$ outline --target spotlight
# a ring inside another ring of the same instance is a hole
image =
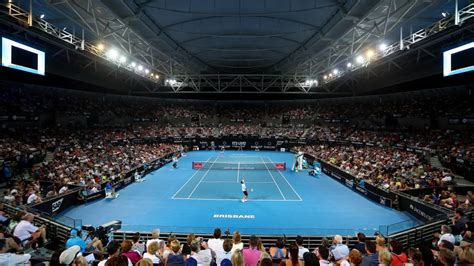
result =
[[[143,66],[141,65],[139,65],[138,68],[139,71],[142,71],[143,70]]]
[[[387,49],[387,45],[385,43],[381,43],[379,46],[379,48],[381,51],[385,51]]]
[[[118,58],[119,54],[119,52],[115,49],[114,48],[110,49],[107,53],[107,55],[110,59],[114,60]]]
[[[101,51],[105,49],[103,48],[105,48],[103,43],[99,43],[97,46],[97,49]]]
[[[132,62],[131,65],[131,67],[135,68],[136,67],[136,63],[134,62]]]
[[[46,16],[43,14],[42,14],[40,15],[40,19],[42,19]]]
[[[347,64],[347,68],[351,68],[352,67],[352,63],[348,62]]]
[[[358,55],[360,56],[357,56],[356,61],[357,63],[362,64],[365,60],[363,56],[362,55]]]
[[[333,72],[334,75],[336,75],[340,72],[339,71],[338,69],[334,69]]]
[[[126,58],[125,56],[121,56],[119,60],[121,63],[125,63],[127,59]]]
[[[368,59],[372,58],[375,54],[373,50],[369,49],[366,53],[367,59]]]

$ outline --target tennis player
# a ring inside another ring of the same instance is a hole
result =
[[[242,177],[241,184],[242,191],[244,195],[242,199],[242,202],[246,202],[248,197],[247,187],[246,186],[245,179],[246,178]]]

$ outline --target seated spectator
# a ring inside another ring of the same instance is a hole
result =
[[[0,265],[4,265],[9,266],[15,265],[28,264],[29,261],[32,255],[28,254],[18,255],[14,253],[9,253],[10,249],[11,249],[6,240],[7,239],[0,239]]]
[[[141,259],[140,262],[139,260],[135,266],[153,266],[153,263],[151,259]]]
[[[108,258],[99,262],[98,265],[99,266],[105,266],[107,261],[112,258],[117,256],[121,256],[120,253],[121,244],[117,241],[112,241],[107,245],[106,249],[107,249]],[[128,266],[133,266],[133,265],[129,259],[127,257],[128,262]]]
[[[392,264],[392,257],[390,253],[385,249],[378,251],[378,256],[379,266],[391,266]]]
[[[376,238],[376,248],[377,252],[379,252],[383,250],[387,250],[387,247],[385,245],[385,238],[379,235]]]
[[[218,266],[220,266],[222,261],[225,259],[229,260],[229,262],[231,261],[232,253],[232,248],[233,244],[231,239],[225,239],[223,243],[223,250],[221,251],[217,251],[216,254],[216,262]]]
[[[331,252],[332,256],[336,261],[343,260],[349,255],[349,249],[347,245],[343,244],[343,240],[342,236],[338,235],[336,235],[333,240],[333,244],[331,248]]]
[[[180,242],[177,240],[173,240],[170,245],[171,251],[166,260],[166,265],[169,266],[183,266],[185,263],[184,257],[183,255],[180,251],[181,247]]]
[[[454,266],[456,261],[456,257],[454,252],[445,248],[441,248],[439,252],[439,260],[442,264],[444,266]]]
[[[73,246],[68,248],[61,253],[59,257],[59,263],[62,265],[70,265],[83,266],[87,266],[88,264],[82,256],[80,252],[81,247],[75,245]]]
[[[133,235],[132,240],[133,241],[132,250],[138,251],[137,252],[142,256],[145,251],[145,244],[140,241],[140,234],[141,233],[137,232]]]
[[[216,228],[214,231],[214,235],[213,233],[214,238],[210,239],[209,239],[207,243],[209,248],[214,252],[216,253],[224,251],[223,250],[223,241],[221,238],[221,232],[220,228]]]
[[[474,265],[474,245],[469,245],[471,246],[467,246],[463,247],[459,255],[459,260],[458,265]]]
[[[363,259],[361,265],[364,266],[378,266],[378,255],[376,249],[376,245],[373,241],[369,240],[366,240],[365,245],[366,252],[367,254]]]
[[[354,248],[358,250],[361,254],[366,254],[365,247],[365,243],[366,237],[364,233],[359,232],[358,234],[357,232],[357,238],[358,242],[355,244]]]
[[[304,257],[304,265],[307,266],[319,266],[319,262],[318,258],[315,253],[311,252],[306,252],[308,253],[305,253],[303,257]]]
[[[28,197],[27,200],[27,204],[41,203],[40,202],[42,201],[40,196],[37,195],[35,190],[34,189]]]
[[[290,244],[289,249],[289,255],[290,253],[289,259],[285,259],[280,262],[280,265],[283,266],[283,265],[290,266],[302,266],[304,265],[304,261],[299,259],[298,256],[299,249],[297,244],[295,243],[297,242],[294,242]]]
[[[287,257],[287,251],[285,247],[284,246],[283,240],[282,238],[278,238],[276,243],[275,246],[276,247],[271,247],[269,251],[270,255],[271,256],[273,260],[281,260]]]
[[[72,229],[70,232],[70,237],[67,241],[65,247],[68,248],[72,247],[73,246],[78,246],[82,249],[80,251],[83,253],[86,249],[86,245],[85,241],[81,238],[80,231],[76,229]]]
[[[251,235],[249,239],[249,247],[243,249],[243,254],[245,265],[246,266],[256,266],[257,263],[261,255],[261,251],[258,248],[258,239],[255,235]]]
[[[168,237],[167,243],[164,249],[162,256],[165,262],[166,262],[168,255],[172,253],[171,248],[171,244],[175,239],[176,241],[176,235],[172,234],[171,233]]]
[[[22,219],[16,226],[13,234],[20,239],[23,246],[29,246],[39,240],[40,244],[41,245],[47,242],[46,237],[46,231],[44,225],[37,227],[31,223],[34,221],[34,215],[30,213],[26,213],[22,218]]]
[[[129,260],[126,256],[120,255],[119,255],[111,258],[106,261],[105,266],[127,266],[129,261]],[[84,265],[87,266],[88,264]]]
[[[239,249],[238,249],[234,252],[233,253],[231,258],[232,266],[243,266],[245,265],[244,261],[243,250]]]
[[[392,256],[392,266],[402,266],[403,264],[408,262],[408,258],[406,254],[403,252],[403,248],[402,244],[399,241],[393,240],[391,241],[390,242],[390,249]]]
[[[318,255],[317,253],[319,260],[319,265],[322,266],[330,266],[334,265],[329,261],[329,258],[330,252],[328,248],[323,246],[320,246],[318,249]]]
[[[133,245],[132,241],[128,240],[124,240],[121,245],[121,255],[122,255],[128,258],[134,266],[141,258],[141,255],[136,251],[131,249]]]
[[[241,240],[241,236],[239,231],[235,231],[233,235],[232,241],[233,241],[232,253],[236,250],[238,249],[241,250],[243,249],[243,244]]]
[[[304,253],[309,252],[309,250],[303,246],[304,239],[299,235],[296,238],[296,244],[297,244],[299,249],[298,256],[298,257],[301,261],[303,258]]]
[[[149,259],[152,261],[153,265],[158,266],[162,261],[162,260],[158,254],[159,249],[160,247],[159,245],[160,241],[158,241],[154,240],[156,241],[151,241],[149,245],[147,245],[147,252],[144,253],[143,256],[144,259]]]
[[[262,257],[257,264],[259,266],[273,266],[273,263],[271,258],[267,257]],[[223,266],[222,264],[221,266]]]
[[[441,233],[439,237],[438,246],[440,245],[443,240],[449,241],[450,242],[454,244],[455,242],[455,237],[451,234],[451,230],[449,226],[445,225],[442,225],[441,228]]]

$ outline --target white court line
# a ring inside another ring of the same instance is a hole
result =
[[[189,183],[192,179],[201,169],[201,168],[199,169],[184,183],[180,188],[172,197],[173,200],[177,194]],[[207,162],[213,157],[209,157],[211,158],[208,158],[206,162]]]
[[[208,201],[239,201],[240,203],[240,199],[225,199],[207,198],[175,198],[175,200],[189,200]],[[294,202],[298,202],[303,200],[290,200],[274,199],[276,200],[268,199],[250,199],[247,201],[256,201],[275,202],[289,202],[287,201]]]
[[[262,156],[261,158],[260,156],[260,158],[266,167],[268,172],[271,176],[275,185],[276,185],[278,189],[284,200],[286,200],[286,199],[277,183],[276,182],[268,167],[265,163]]]
[[[217,159],[219,158],[217,157],[206,172],[202,177],[198,183],[194,188],[188,197],[189,198],[190,198],[200,184],[207,175],[212,168],[212,167]]]
[[[232,181],[203,181],[200,183],[229,183],[236,184],[236,182]],[[275,182],[246,182],[246,184],[272,184]],[[237,183],[239,183],[238,181]]]
[[[239,183],[240,168],[240,161],[238,162],[237,175],[237,183]]]
[[[278,172],[284,179],[288,184],[290,187],[302,202],[302,198],[301,197],[296,191],[293,187],[288,181],[284,175],[282,174],[280,170],[278,170]],[[270,162],[274,163],[270,157],[266,156],[266,158],[270,160]]]

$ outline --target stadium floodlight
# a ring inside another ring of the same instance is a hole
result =
[[[43,14],[41,14],[40,17],[40,19],[44,19],[45,15]]]
[[[142,71],[143,70],[143,66],[142,65],[138,65],[138,67],[137,67],[139,71]]]
[[[351,68],[352,67],[352,63],[348,62],[347,64],[347,68]]]
[[[329,75],[329,78],[333,77],[333,74],[331,72]]]
[[[366,53],[367,59],[371,59],[375,54],[375,52],[371,49],[369,49],[369,51],[368,49]]]
[[[160,77],[157,73],[155,76],[156,79],[159,79]]]
[[[387,45],[385,43],[381,43],[379,46],[379,50],[381,51],[385,51],[387,49]]]
[[[357,55],[356,62],[360,64],[364,63],[365,60],[363,56],[361,55],[359,55],[358,57]]]
[[[336,75],[340,72],[339,71],[337,68],[333,70],[333,74]]]
[[[103,43],[99,43],[97,46],[97,49],[101,51],[104,50],[105,47]]]
[[[125,63],[127,60],[125,56],[121,56],[119,60],[121,63]]]
[[[131,65],[131,67],[135,68],[136,67],[136,63],[134,62],[132,62]]]
[[[107,53],[107,57],[108,57],[113,60],[117,59],[119,55],[119,52],[115,49],[114,48],[110,49]]]
[[[326,80],[328,77],[329,76],[325,75],[322,77]]]
[[[145,69],[145,73],[148,74],[149,74],[150,70],[149,72],[149,69]]]

